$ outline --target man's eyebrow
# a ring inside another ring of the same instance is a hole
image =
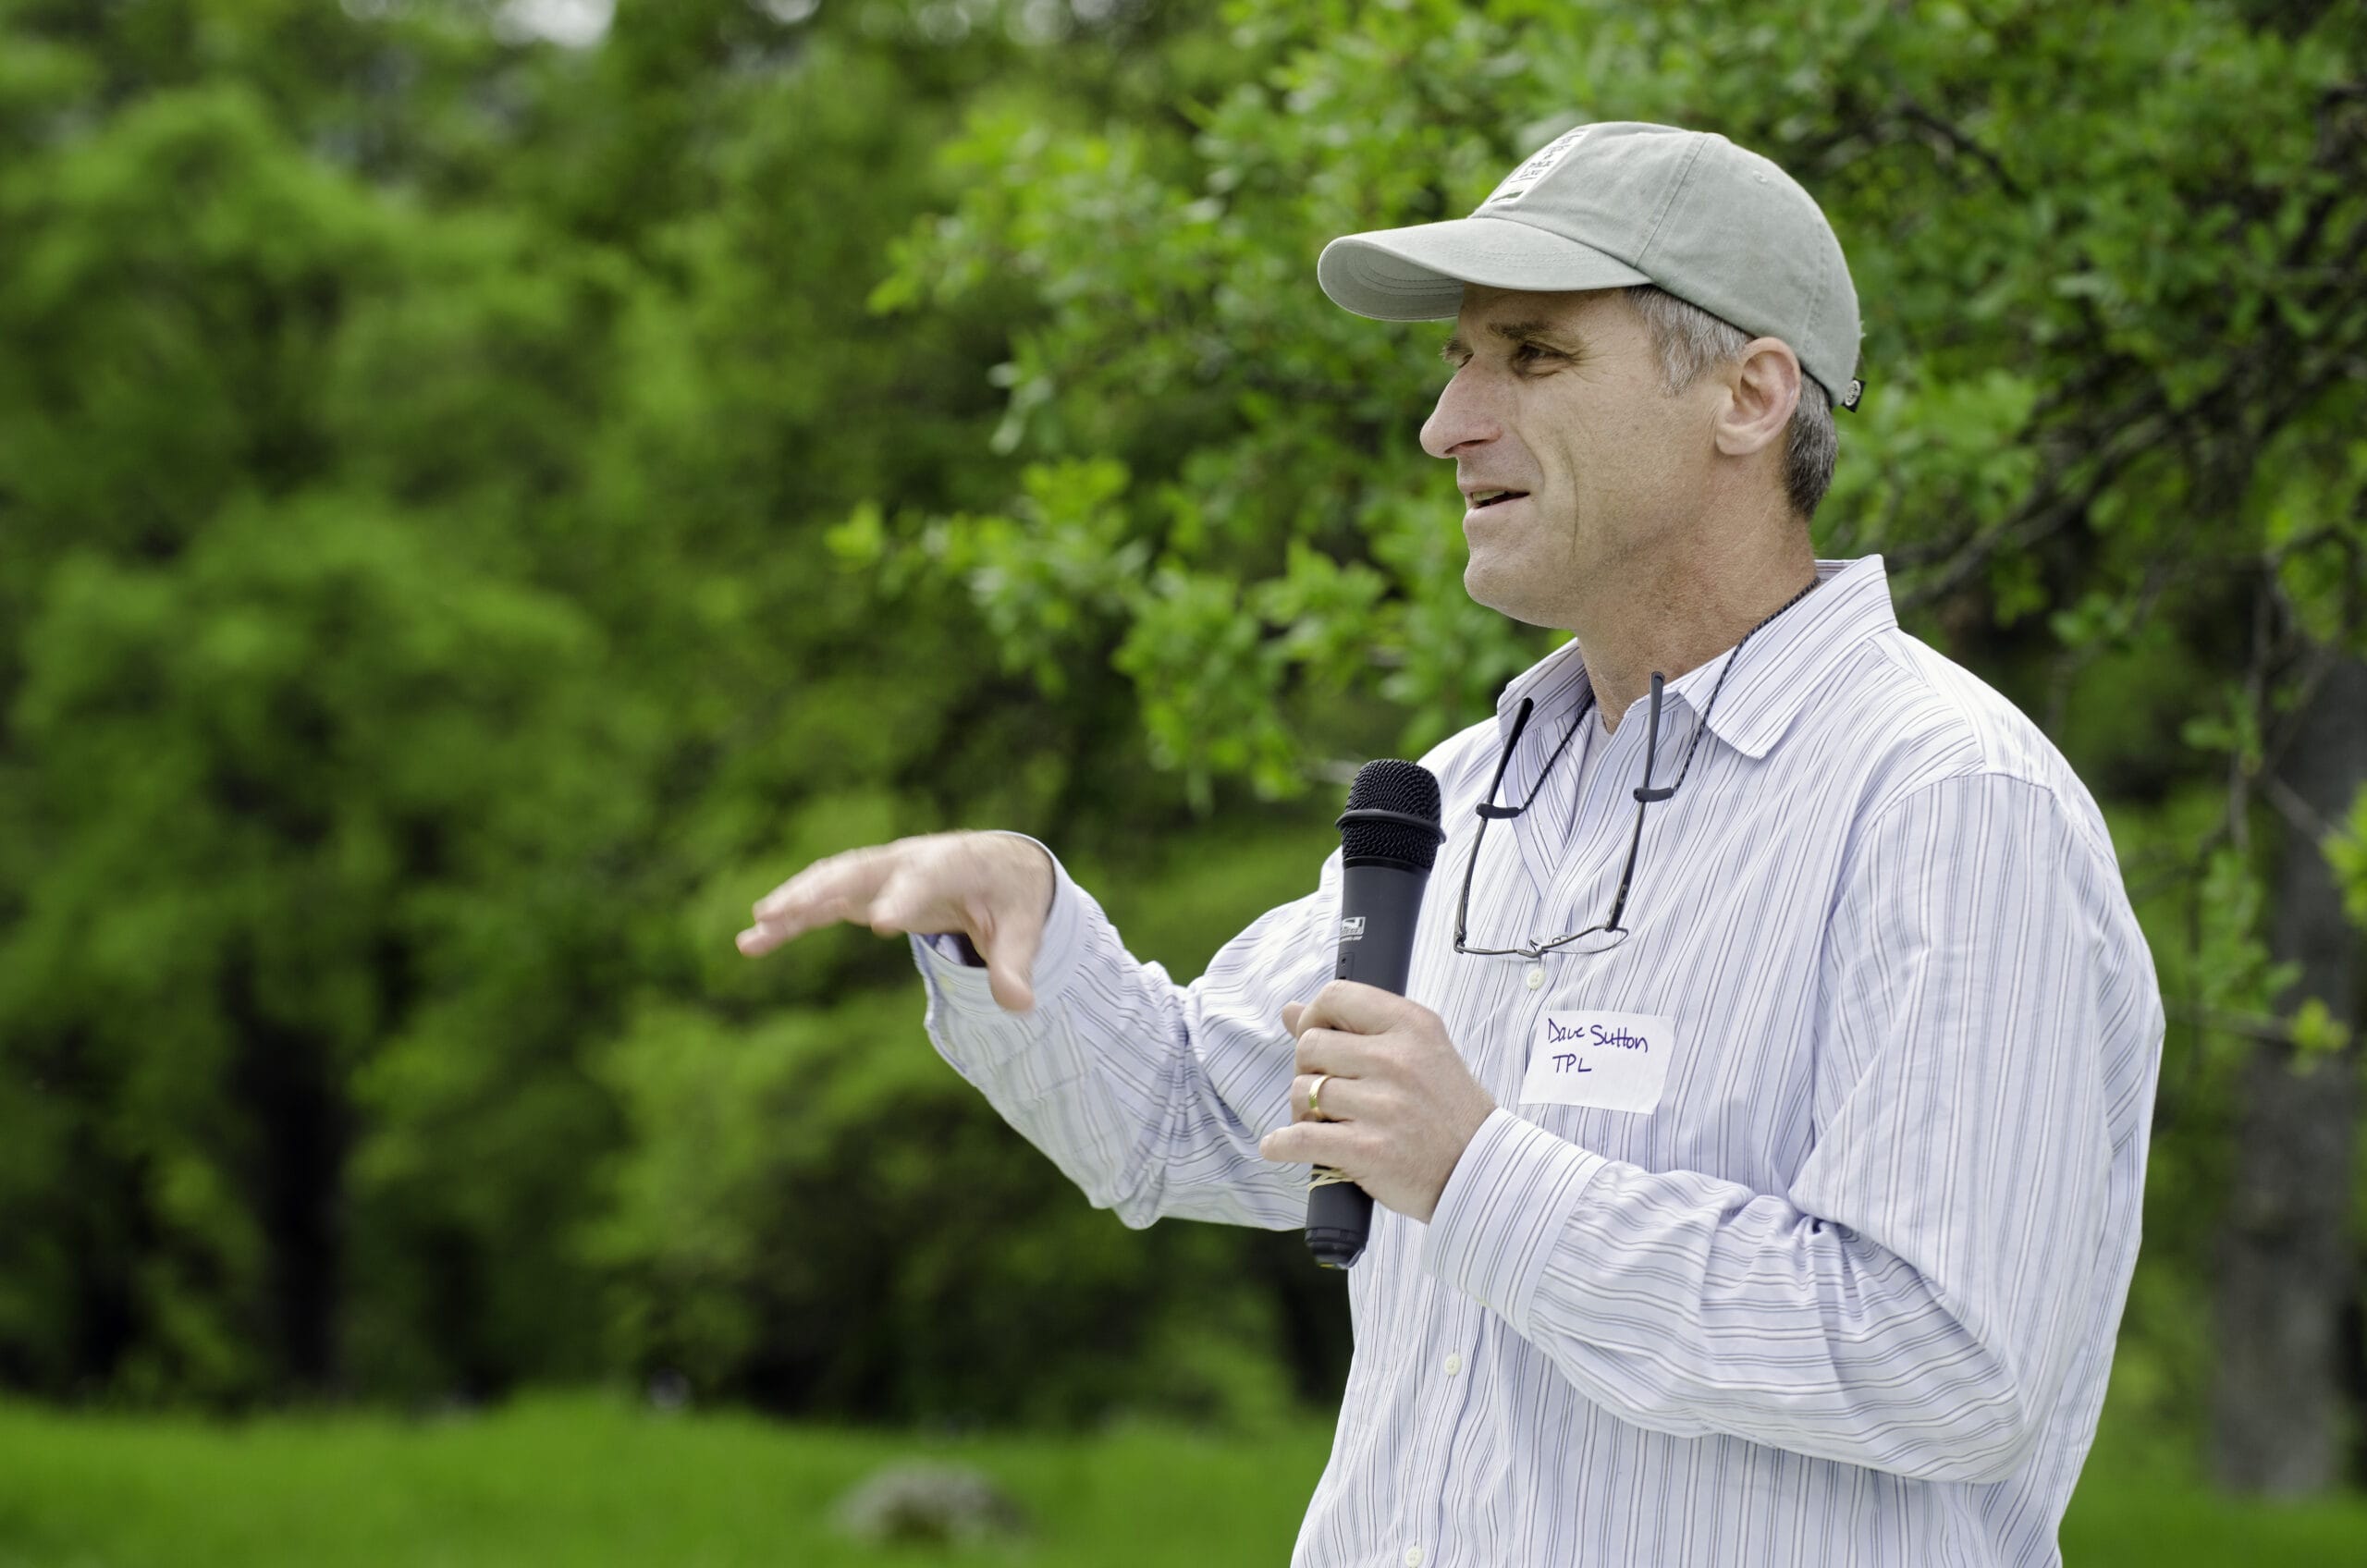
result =
[[[1490,324],[1487,330],[1490,335],[1513,344],[1532,340],[1571,351],[1582,345],[1583,339],[1554,323],[1535,317]],[[1440,354],[1442,361],[1458,368],[1471,356],[1469,345],[1458,331],[1449,337],[1441,346]]]
[[[1572,340],[1557,324],[1546,320],[1531,318],[1490,324],[1489,330],[1495,337],[1513,343],[1531,339],[1567,347]]]

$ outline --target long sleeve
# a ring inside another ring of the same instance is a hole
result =
[[[2088,1324],[2081,1316],[2104,1244],[2109,1165],[2105,1040],[2132,1037],[2131,1011],[2152,1006],[2151,986],[2117,971],[2108,936],[2128,916],[2116,865],[2049,790],[2000,773],[1942,778],[1890,802],[1846,857],[1817,988],[1814,1147],[1784,1191],[1766,1194],[1686,1170],[1653,1171],[1582,1150],[1499,1109],[1466,1149],[1431,1220],[1423,1266],[1499,1312],[1586,1396],[1628,1422],[1681,1437],[1724,1433],[1809,1455],[1930,1479],[1982,1482],[2009,1475],[2050,1414]]]
[[[1296,1051],[1279,1017],[1283,1003],[1309,998],[1333,968],[1340,856],[1327,861],[1316,893],[1263,915],[1216,954],[1204,976],[1188,986],[1173,984],[1161,965],[1134,960],[1097,902],[1073,881],[1056,855],[1054,900],[1033,975],[1036,1005],[1026,1014],[1007,1013],[992,999],[985,974],[923,936],[911,940],[927,990],[926,1030],[940,1055],[1088,1195],[1134,1229],[1171,1216],[1282,1230],[1305,1224],[1308,1167],[1268,1162],[1257,1152],[1262,1135],[1287,1121]]]

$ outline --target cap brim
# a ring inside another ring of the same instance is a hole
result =
[[[1373,319],[1401,321],[1448,319],[1459,313],[1465,283],[1537,292],[1576,291],[1650,283],[1650,276],[1606,252],[1522,222],[1496,218],[1472,217],[1346,236],[1331,240],[1318,256],[1318,279],[1326,295],[1346,310]]]

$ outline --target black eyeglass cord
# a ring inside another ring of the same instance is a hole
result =
[[[1651,776],[1664,677],[1657,670],[1652,673],[1643,782],[1632,791],[1638,808],[1626,860],[1609,917],[1600,929],[1621,932],[1618,923],[1627,900],[1640,839],[1645,805],[1672,798],[1688,772],[1692,757],[1726,678],[1749,637],[1796,605],[1822,582],[1818,576],[1744,634],[1729,655],[1697,720],[1674,782],[1664,788],[1652,788]],[[1590,677],[1586,696],[1569,730],[1543,764],[1527,800],[1517,806],[1499,806],[1492,802],[1533,710],[1533,699],[1523,697],[1487,793],[1477,808],[1483,834],[1487,821],[1519,817],[1532,806],[1552,767],[1594,709],[1595,698]],[[1478,842],[1475,839],[1457,910],[1455,949],[1466,952],[1465,931],[1472,874],[1476,871]],[[1539,953],[1530,949],[1477,949],[1484,953],[1519,952],[1535,958]]]
[[[1683,782],[1703,728],[1735,659],[1751,636],[1799,602],[1822,581],[1817,577],[1739,638],[1721,672],[1697,722],[1675,782],[1663,790],[1651,790],[1651,800],[1668,799]],[[1596,704],[1590,679],[1576,719],[1541,767],[1528,801],[1516,808],[1483,803],[1478,809],[1482,815],[1501,820],[1524,815],[1535,800],[1553,765],[1564,753]],[[1516,715],[1487,800],[1491,802],[1530,715],[1532,701],[1525,697]],[[1654,682],[1656,692],[1662,678],[1655,672]],[[1647,757],[1647,786],[1650,759]],[[1640,788],[1637,798],[1645,798]],[[1657,738],[1648,734],[1648,742]]]

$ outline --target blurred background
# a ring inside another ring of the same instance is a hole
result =
[[[1821,557],[1884,555],[1903,621],[2042,723],[2104,805],[2170,1009],[2141,1256],[2077,1525],[2102,1562],[2150,1525],[2192,1560],[2275,1539],[2287,1562],[2367,1553],[2366,1180],[2355,1154],[2367,841],[2367,9],[2356,4],[1653,4],[1632,0],[0,0],[0,1562],[595,1560],[519,1522],[643,1486],[767,1517],[700,1561],[806,1561],[780,1500],[900,1439],[964,1449],[1039,1495],[1057,1561],[1061,1500],[1196,1475],[1181,1543],[1251,1520],[1236,1561],[1282,1561],[1324,1453],[1351,1347],[1343,1292],[1297,1237],[1172,1221],[1137,1233],[1093,1207],[931,1052],[904,946],[838,929],[753,963],[731,946],[751,900],[824,853],[949,826],[1020,827],[1057,847],[1140,954],[1184,979],[1256,915],[1310,888],[1354,766],[1460,729],[1553,641],[1468,602],[1453,475],[1417,449],[1445,326],[1365,322],[1322,298],[1312,263],[1332,235],[1466,213],[1523,153],[1585,119],[1650,118],[1722,131],[1796,173],[1834,222],[1864,306],[1866,393],[1814,530]],[[453,1488],[566,1469],[583,1494],[472,1501],[402,1552]],[[689,1561],[653,1501],[639,1551]]]

